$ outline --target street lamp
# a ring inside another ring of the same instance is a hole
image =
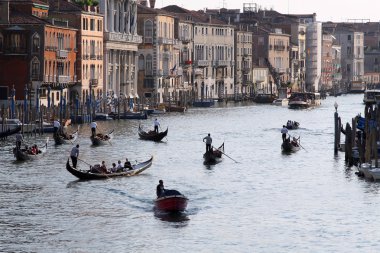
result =
[[[338,106],[337,102],[335,102],[334,105],[336,111],[337,113]]]

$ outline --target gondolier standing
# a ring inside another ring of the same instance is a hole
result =
[[[158,120],[157,121],[157,117],[154,121],[154,131],[157,133],[159,133],[159,128],[160,124]]]
[[[211,146],[212,142],[212,139],[209,132],[207,136],[203,138],[203,142],[207,143],[206,144],[206,153],[209,152],[213,151],[212,150]]]
[[[54,120],[53,124],[54,130],[54,134],[57,134],[59,129],[60,129],[61,125],[59,121],[58,120]]]
[[[287,133],[288,133],[288,130],[284,124],[282,130],[281,128],[282,138],[283,142],[285,142]]]
[[[16,134],[16,148],[19,149],[21,148],[21,144],[23,140],[23,137],[21,133],[20,132]]]
[[[91,126],[92,136],[95,137],[96,136],[96,132],[97,124],[94,120],[90,125]]]
[[[77,164],[77,162],[79,154],[79,144],[78,144],[72,148],[70,155],[71,159],[72,159],[73,167],[76,168]]]

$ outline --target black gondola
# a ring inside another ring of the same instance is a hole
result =
[[[286,138],[285,142],[284,140],[281,146],[283,152],[294,152],[300,150],[300,148],[299,139],[295,139],[291,140],[289,136],[289,138]]]
[[[222,154],[224,153],[224,143],[218,148],[216,149],[212,148],[214,149],[210,152],[205,152],[203,156],[204,160],[204,164],[207,165],[212,165],[220,162],[222,158]]]
[[[71,166],[68,158],[66,165],[66,169],[73,175],[81,180],[93,180],[106,179],[114,177],[125,177],[134,176],[139,174],[148,168],[152,165],[153,157],[153,155],[149,160],[133,165],[132,164],[132,169],[125,171],[121,172],[109,173],[94,173],[89,170],[80,170],[76,168],[71,167]]]
[[[144,140],[152,140],[150,141],[160,142],[163,138],[167,136],[168,131],[168,127],[165,131],[157,133],[158,132],[152,131],[146,132],[142,130],[140,124],[139,126],[138,133],[140,138]]]
[[[54,134],[54,140],[56,145],[69,144],[73,144],[73,142],[77,139],[78,135],[78,130],[73,133],[69,135],[63,135],[59,133]]]
[[[113,135],[114,129],[107,134],[104,134],[106,135],[100,133],[95,136],[96,137],[92,136],[90,137],[91,141],[94,146],[104,145],[111,142],[109,141],[113,139]]]
[[[0,139],[2,139],[14,134],[15,134],[21,131],[21,126],[17,126],[17,127],[13,129],[9,129],[9,127],[6,131],[0,132]]]
[[[37,154],[33,154],[29,153],[29,150],[23,149],[14,148],[13,151],[16,160],[21,161],[33,160],[38,159],[44,155],[46,153],[49,139],[49,137],[48,137],[44,146],[39,148],[39,150]]]

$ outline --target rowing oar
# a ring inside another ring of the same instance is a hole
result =
[[[92,165],[79,158],[76,159],[90,166],[92,166]]]
[[[219,151],[227,157],[234,161],[236,163],[240,163],[234,159],[222,151],[218,149],[215,150],[218,150]],[[212,145],[212,148],[216,149],[214,147]]]

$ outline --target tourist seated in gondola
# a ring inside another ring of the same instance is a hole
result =
[[[111,173],[116,173],[117,171],[116,163],[112,163],[112,168],[110,170]]]
[[[37,152],[34,144],[30,149],[29,152],[30,154],[35,155],[37,154]]]
[[[292,142],[291,140],[292,145],[298,147],[299,146],[298,142],[299,138],[298,139],[295,137],[293,137]]]
[[[287,127],[292,127],[292,122],[293,121],[289,120],[287,122]]]
[[[129,170],[133,169],[133,168],[129,160],[128,159],[127,157],[126,160],[124,164],[124,168],[125,170]]]
[[[123,172],[124,171],[124,167],[121,162],[122,161],[118,160],[118,164],[116,170],[116,172]]]

